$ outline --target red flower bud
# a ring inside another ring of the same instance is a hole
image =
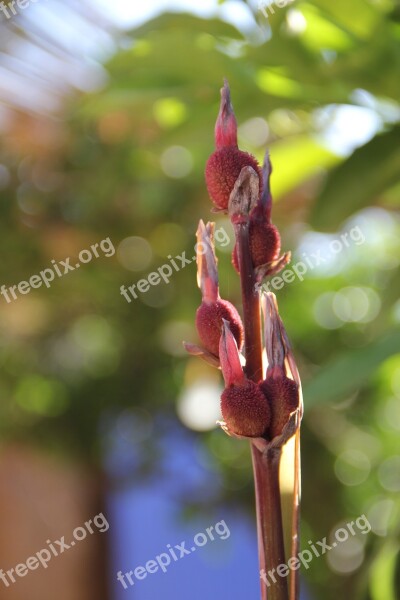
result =
[[[205,173],[207,187],[209,194],[217,209],[223,210],[227,210],[230,195],[239,176],[242,169],[247,166],[252,167],[260,177],[260,186],[261,188],[262,175],[261,170],[256,159],[251,155],[245,152],[240,151],[237,144],[237,125],[230,97],[230,91],[228,83],[225,81],[224,86],[221,90],[221,102],[220,109],[216,124],[215,131],[216,150],[210,157],[207,162]]]
[[[270,424],[270,409],[268,402],[257,384],[248,379],[243,386],[231,386],[225,389],[221,397],[221,409],[222,415],[230,432],[239,435],[249,437],[261,437],[266,431]]]
[[[281,434],[289,419],[290,414],[298,408],[299,404],[299,390],[297,384],[286,376],[281,369],[276,368],[270,373],[265,381],[259,385],[264,394],[268,402],[271,409],[271,421],[269,433],[271,439]]]
[[[240,316],[235,307],[228,301],[221,299],[219,295],[217,263],[214,247],[214,224],[208,222],[206,226],[201,219],[197,233],[197,248],[198,282],[202,292],[202,302],[196,313],[196,325],[202,344],[206,350],[216,356],[219,356],[219,345],[224,318],[228,322],[239,349],[243,342],[243,328]]]
[[[249,437],[261,437],[270,424],[270,411],[267,400],[256,383],[246,379],[241,364],[239,351],[232,331],[228,322],[224,320],[219,349],[221,369],[224,377],[226,387],[221,397],[221,410],[225,423],[224,427],[228,433]]]
[[[279,232],[276,226],[271,223],[271,219],[272,199],[270,187],[270,178],[272,171],[272,167],[268,151],[267,152],[263,163],[262,176],[262,190],[256,206],[255,206],[250,214],[249,233],[249,238],[250,252],[254,269],[257,269],[257,280],[260,281],[264,277],[278,272],[290,261],[290,253],[287,253],[280,257],[281,245],[281,240]],[[232,253],[232,263],[237,272],[240,273],[238,250],[237,242]]]
[[[224,210],[228,209],[229,198],[242,169],[247,166],[252,167],[261,179],[261,173],[260,168],[255,158],[251,155],[245,152],[241,151],[235,146],[230,146],[217,151],[212,154],[208,160],[206,165],[205,176],[208,192],[217,209]]]
[[[250,251],[254,268],[270,263],[277,260],[279,256],[281,247],[281,241],[279,231],[273,224],[269,224],[253,218],[253,215],[251,215],[249,230]],[[237,243],[232,253],[232,262],[237,272],[240,272],[237,249]],[[259,210],[258,207],[253,210]]]
[[[302,403],[300,395],[300,382],[297,369],[284,326],[280,317],[275,297],[271,292],[263,295],[262,301],[265,329],[265,342],[268,364],[266,379],[261,383],[260,387],[269,403],[271,410],[271,425],[268,434],[271,439],[282,434],[284,427],[288,424],[291,413],[298,410],[301,419]],[[289,373],[296,381],[287,376]]]
[[[204,300],[196,312],[196,327],[202,343],[206,350],[217,356],[219,355],[219,343],[224,319],[228,321],[233,335],[239,348],[243,345],[243,328],[240,316],[235,307],[228,301],[220,299],[209,304]]]

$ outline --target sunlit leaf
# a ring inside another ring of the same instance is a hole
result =
[[[312,224],[318,229],[335,229],[345,219],[368,204],[378,202],[380,197],[395,184],[400,181],[400,126],[396,126],[392,130],[377,136],[364,146],[356,150],[353,155],[330,173],[324,188],[319,196],[312,215]]]

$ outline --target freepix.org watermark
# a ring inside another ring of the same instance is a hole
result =
[[[331,240],[328,246],[328,252],[324,255],[322,249],[318,249],[316,252],[308,254],[304,253],[302,256],[303,260],[298,261],[286,269],[278,276],[276,276],[266,283],[258,283],[257,288],[268,292],[281,290],[286,284],[290,284],[297,280],[304,281],[305,275],[316,268],[329,262],[332,257],[341,253],[344,249],[348,248],[353,244],[357,246],[365,243],[365,237],[359,226],[355,226],[348,231],[344,232],[336,239]]]
[[[124,574],[120,571],[116,574],[117,579],[121,584],[125,590],[135,585],[136,581],[144,580],[148,575],[153,574],[159,571],[166,573],[168,569],[173,563],[178,561],[195,552],[197,548],[200,548],[217,539],[226,540],[231,536],[230,531],[225,521],[221,520],[214,525],[206,528],[205,532],[200,532],[195,535],[189,549],[184,541],[174,545],[167,544],[166,551],[147,561],[144,566],[139,565],[134,569]]]
[[[279,9],[285,8],[295,0],[259,0],[258,6],[258,10],[262,12],[264,16],[268,19],[269,17],[268,11],[271,15],[275,14],[275,7]]]
[[[365,535],[371,531],[371,525],[365,515],[362,515],[354,521],[347,523],[345,527],[338,528],[334,532],[333,539],[329,545],[325,536],[322,541],[313,542],[309,539],[308,543],[311,549],[306,549],[298,553],[298,555],[290,558],[286,563],[282,563],[275,568],[267,571],[263,568],[260,572],[260,577],[268,587],[277,582],[277,577],[285,578],[289,575],[290,571],[298,570],[303,565],[305,569],[309,569],[311,563],[315,557],[319,558],[340,544],[346,542],[351,536],[355,536],[358,533]]]
[[[12,0],[6,3],[3,1],[0,2],[0,12],[3,13],[7,20],[11,19],[19,14],[20,12],[25,10],[31,6],[31,4],[35,4],[40,0]]]
[[[208,249],[200,242],[194,246],[195,256],[188,258],[185,251],[176,257],[168,256],[168,262],[159,267],[156,271],[149,273],[146,277],[131,285],[127,288],[123,284],[120,288],[120,293],[128,303],[132,303],[132,298],[136,300],[138,296],[137,292],[142,293],[147,293],[152,286],[157,286],[162,282],[168,284],[175,272],[178,272],[195,261],[197,253],[205,254]],[[230,238],[224,228],[221,227],[215,230],[214,237],[216,244],[223,248],[230,243]]]
[[[99,249],[105,257],[112,257],[115,253],[115,249],[109,237],[96,244],[91,245],[90,249],[81,250],[78,257],[79,262],[74,265],[70,264],[71,260],[70,256],[63,261],[56,262],[55,260],[51,260],[52,266],[44,269],[38,274],[32,275],[28,281],[23,281],[7,288],[4,284],[1,286],[0,293],[8,304],[18,299],[18,294],[23,295],[29,294],[32,289],[40,288],[44,284],[48,289],[57,276],[59,278],[79,268],[83,264],[87,264],[95,258],[100,258]]]
[[[5,572],[2,568],[0,571],[0,578],[4,585],[9,588],[10,584],[15,584],[18,578],[22,578],[28,575],[30,571],[33,571],[41,567],[47,570],[49,562],[54,558],[59,556],[86,538],[88,534],[93,535],[96,531],[105,532],[109,530],[109,524],[103,513],[99,513],[92,519],[85,522],[83,526],[76,527],[72,533],[73,539],[67,543],[65,541],[65,535],[56,541],[46,540],[47,547],[42,549],[32,556],[28,557],[25,562],[19,564]]]

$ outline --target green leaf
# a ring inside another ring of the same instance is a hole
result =
[[[304,135],[289,138],[276,142],[270,146],[271,157],[273,165],[272,188],[273,195],[275,200],[294,189],[314,175],[321,168],[330,168],[338,162],[339,158],[316,141],[308,136]]]
[[[374,562],[370,571],[370,590],[372,600],[396,600],[396,593],[394,579],[395,577],[396,563],[399,551],[399,544],[392,541],[385,544]]]
[[[374,202],[400,180],[400,126],[395,126],[393,129],[377,136],[365,145],[357,150],[344,162],[330,172],[324,187],[318,198],[311,216],[311,224],[318,229],[335,230],[347,218],[357,211]]]
[[[388,358],[400,352],[400,328],[367,346],[342,355],[322,369],[314,378],[305,384],[304,389],[305,402],[307,407],[320,403],[327,403],[341,400],[366,385],[377,368]]]

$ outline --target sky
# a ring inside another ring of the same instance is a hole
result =
[[[97,0],[97,4],[102,7],[104,11],[114,23],[121,27],[129,27],[140,24],[157,15],[163,12],[170,11],[187,11],[202,17],[209,17],[213,15],[217,15],[239,26],[242,26],[252,22],[248,9],[240,1],[236,0],[226,2],[224,6],[218,6],[217,0],[199,0],[196,2],[189,0],[151,0],[147,2],[139,2],[136,0],[115,0],[111,3],[106,0]]]
[[[0,65],[0,99],[39,112],[57,111],[65,93],[70,87],[89,92],[102,87],[107,82],[107,75],[100,63],[115,51],[115,43],[107,25],[88,28],[88,24],[66,4],[55,2],[37,2],[18,17],[25,20],[28,27],[41,27],[44,35],[56,33],[57,40],[67,52],[68,64],[57,55],[45,52],[45,47],[27,42],[14,43],[12,33],[17,21],[12,19],[5,23],[5,29],[0,38],[0,46],[8,45]],[[145,2],[134,0],[91,0],[92,8],[104,14],[106,21],[119,29],[131,29],[166,11],[187,11],[202,17],[217,16],[244,31],[257,31],[251,11],[240,0],[229,0],[222,5],[218,5],[218,0],[203,0],[196,2],[189,0],[152,0]],[[382,120],[370,106],[356,107],[350,106],[328,107],[316,112],[316,118],[323,117],[327,122],[322,140],[328,148],[339,155],[346,156],[357,147],[372,138],[382,126]],[[259,1],[253,0],[254,7],[258,7]],[[24,90],[29,85],[29,94]],[[26,79],[27,72],[32,79]],[[30,85],[33,78],[35,86]]]

